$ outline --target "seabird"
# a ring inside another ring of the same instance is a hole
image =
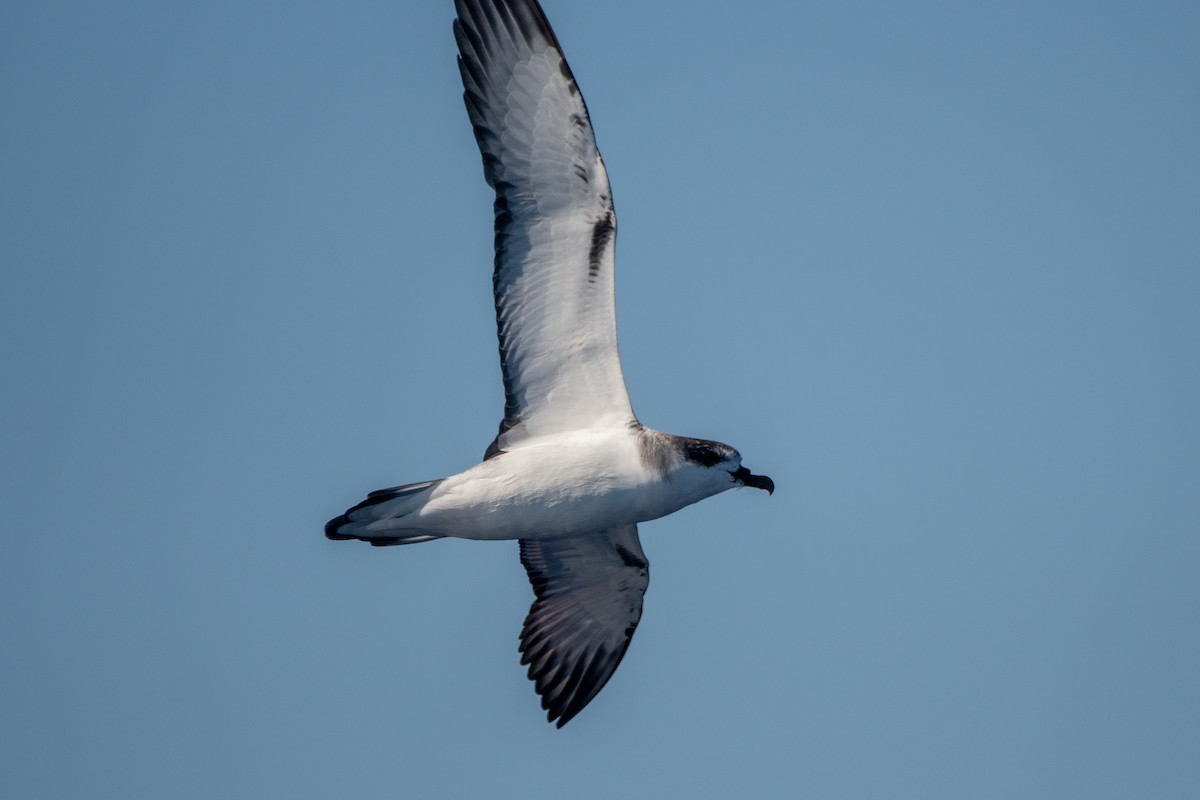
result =
[[[494,295],[505,401],[504,418],[481,463],[449,477],[378,490],[324,526],[329,540],[360,540],[378,546],[411,544],[446,537],[482,540],[516,540],[535,596],[520,635],[519,653],[551,722],[563,727],[598,694],[620,663],[640,618],[648,579],[648,564],[636,526],[737,486],[774,491],[772,479],[749,472],[736,449],[718,442],[664,434],[641,425],[631,409],[618,356],[614,302],[614,251],[617,223],[607,173],[596,144],[586,105],[554,33],[537,0],[455,0],[457,16],[453,26],[466,107],[482,157],[485,179],[495,191]]]

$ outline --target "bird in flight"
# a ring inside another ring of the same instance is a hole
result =
[[[485,180],[495,191],[494,297],[505,400],[504,418],[481,463],[452,476],[375,491],[324,527],[329,540],[360,540],[378,546],[412,544],[447,537],[481,540],[516,540],[535,596],[520,635],[519,652],[550,721],[563,727],[598,694],[620,663],[640,618],[649,571],[636,526],[737,486],[774,491],[772,479],[749,472],[736,449],[718,442],[664,434],[641,425],[631,409],[618,356],[614,301],[614,249],[617,226],[611,191],[584,100],[547,19],[536,0],[456,0],[455,32],[466,107],[482,157]]]

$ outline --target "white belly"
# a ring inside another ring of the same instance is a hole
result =
[[[440,535],[474,539],[544,538],[593,532],[664,516],[702,498],[682,492],[668,478],[644,467],[632,439],[623,431],[609,433],[580,432],[508,452],[444,480],[421,509],[405,519],[412,527]]]

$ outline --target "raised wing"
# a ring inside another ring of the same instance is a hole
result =
[[[545,16],[535,0],[455,0],[458,17],[454,24],[466,106],[482,156],[485,178],[496,191],[494,293],[506,405],[499,435],[488,451],[488,457],[542,435],[588,427],[626,424],[633,419],[618,357],[614,302],[614,253],[616,221],[607,175],[596,145],[585,103]]]
[[[615,671],[627,649],[642,612],[643,597],[648,585],[648,563],[640,545],[635,524],[592,535],[548,540],[520,540],[520,555],[536,596],[521,633],[521,663],[529,665],[528,673],[552,722],[561,728],[596,696]]]

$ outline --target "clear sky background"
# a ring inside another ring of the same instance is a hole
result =
[[[13,798],[643,798],[1197,798],[1200,788],[1200,4],[1184,2],[545,2],[592,112],[620,214],[618,305],[625,373],[638,417],[654,428],[733,443],[779,490],[731,492],[641,528],[652,576],[642,623],[622,667],[596,701],[561,732],[547,725],[515,652],[531,593],[512,543],[443,542],[383,550],[323,539],[322,524],[375,488],[451,474],[478,461],[503,411],[490,295],[491,201],[460,98],[449,2],[23,2],[0,6],[0,470],[0,793]]]

